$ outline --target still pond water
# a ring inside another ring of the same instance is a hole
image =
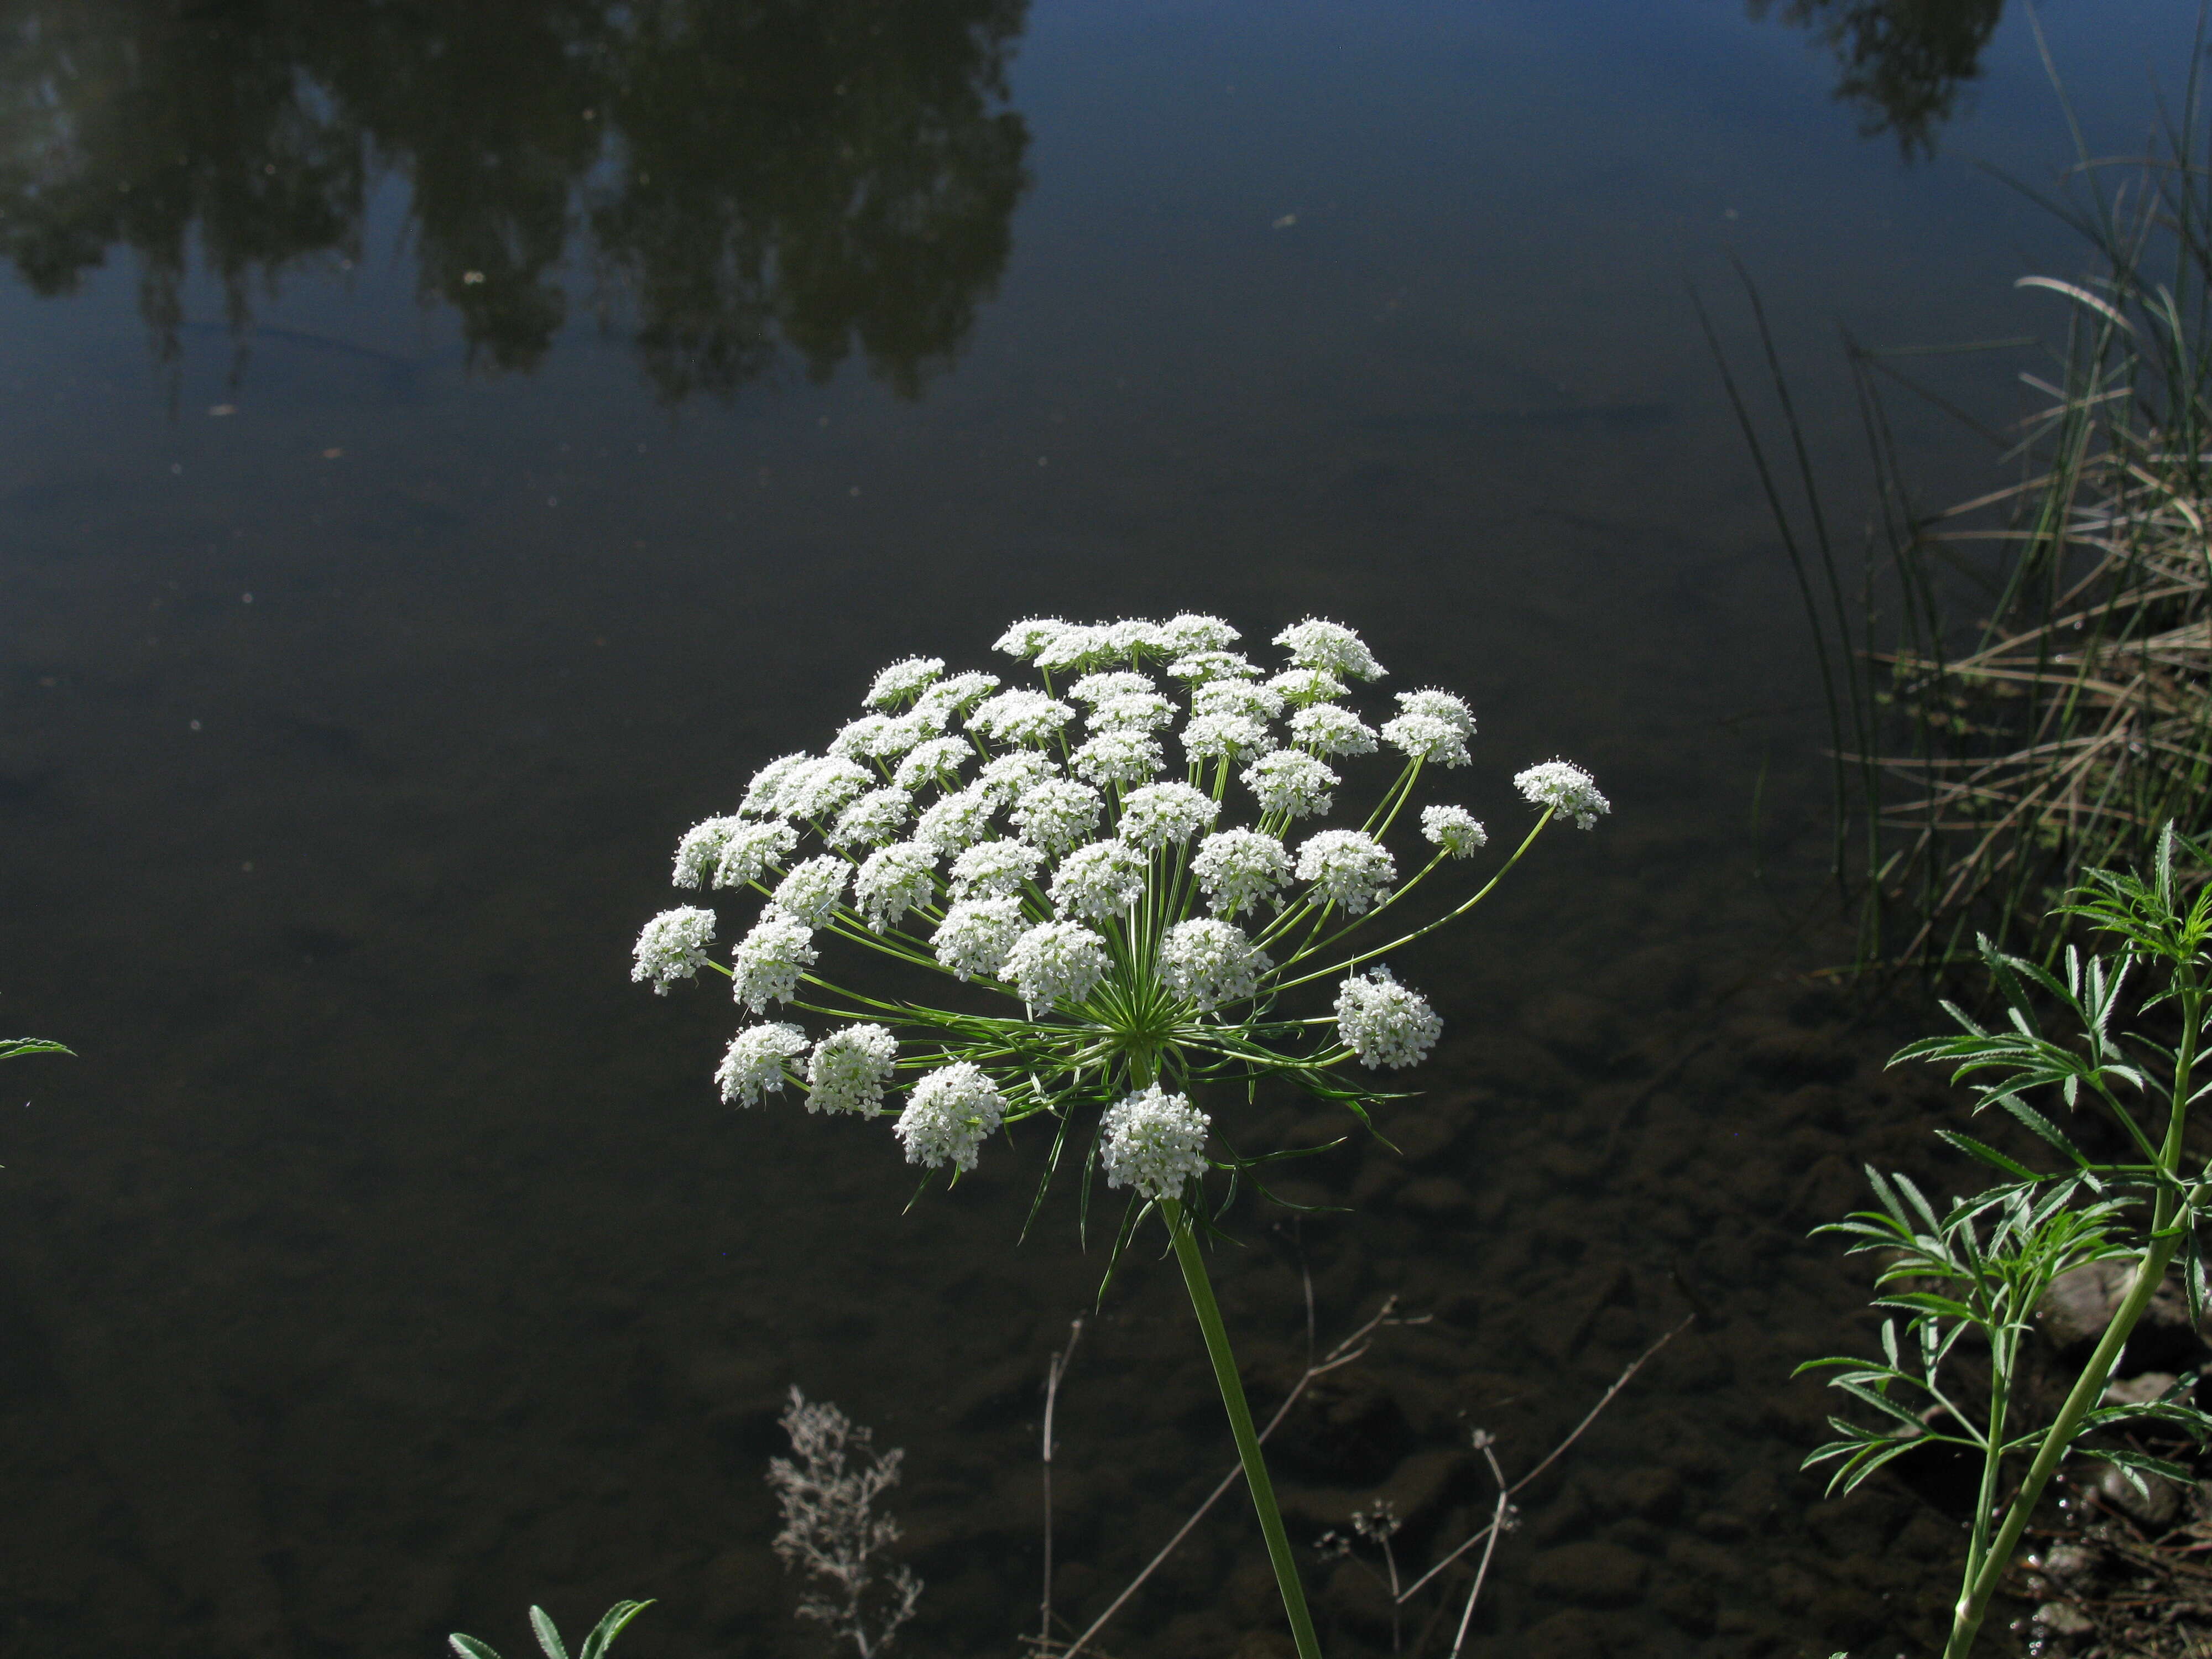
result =
[[[1178,5],[985,0],[791,5],[514,0],[481,5],[0,3],[0,1027],[64,1039],[81,1057],[12,1066],[0,1159],[0,1650],[9,1656],[433,1655],[456,1627],[519,1651],[531,1600],[577,1624],[619,1595],[659,1597],[624,1650],[797,1659],[823,1651],[769,1551],[776,1406],[794,1382],[906,1448],[902,1549],[928,1583],[908,1652],[1009,1653],[1036,1618],[1041,1379],[1102,1270],[1061,1205],[1017,1249],[1033,1147],[917,1206],[889,1136],[714,1097],[726,1000],[649,997],[627,979],[636,927],[665,903],[667,848],[772,755],[823,742],[882,663],[918,651],[979,667],[1009,617],[1218,612],[1254,636],[1316,611],[1361,628],[1395,678],[1463,690],[1484,721],[1468,804],[1516,823],[1510,773],[1559,751],[1592,768],[1618,809],[1595,835],[1552,836],[1496,904],[1407,964],[1451,1024],[1384,1149],[1356,1140],[1304,1167],[1298,1194],[1351,1207],[1303,1224],[1248,1206],[1217,1272],[1263,1411],[1299,1364],[1309,1271],[1324,1343],[1396,1293],[1417,1313],[1285,1426],[1279,1465],[1301,1537],[1383,1491],[1413,1515],[1401,1550],[1429,1559],[1487,1502],[1465,1429],[1494,1431],[1510,1473],[1531,1467],[1695,1292],[1709,1308],[1535,1488],[1475,1623],[1480,1653],[1912,1651],[1926,1638],[1957,1528],[1897,1486],[1833,1506],[1794,1472],[1823,1407],[1790,1366],[1854,1338],[1862,1278],[1805,1230],[1856,1200],[1856,1161],[1921,1158],[1941,1095],[1879,1073],[1897,1031],[1822,990],[1823,720],[1795,596],[1687,299],[1696,284],[1739,354],[1750,341],[1732,255],[1761,283],[1820,453],[1848,489],[1856,434],[1834,325],[1884,346],[2032,333],[2060,319],[2014,276],[2080,267],[2063,230],[1977,163],[2047,184],[2068,153],[2027,15],[1992,0],[1905,9],[1926,34],[1897,41],[1871,3]],[[1058,1607],[1087,1619],[1173,1530],[1231,1455],[1172,1265],[1140,1252],[1091,1320],[1059,1402]],[[1224,1505],[1101,1638],[1113,1655],[1260,1656],[1279,1618],[1249,1518]],[[2095,147],[2136,148],[2188,60],[2193,8],[2059,3],[2041,21]],[[1358,1565],[1309,1561],[1333,1652],[1389,1652],[1389,1627]],[[1936,417],[1903,415],[1931,500],[1985,488],[1991,459]],[[1951,392],[1992,420],[2014,412],[2014,356],[1948,368]],[[1325,1139],[1325,1122],[1285,1107],[1246,1126],[1255,1146]]]

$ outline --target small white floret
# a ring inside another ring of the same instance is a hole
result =
[[[1214,680],[1194,687],[1190,703],[1195,715],[1233,714],[1260,723],[1280,715],[1285,700],[1267,685],[1248,680],[1231,678]]]
[[[979,897],[1000,897],[1017,894],[1036,877],[1045,859],[1041,850],[1021,841],[994,839],[978,843],[957,855],[950,868],[951,894],[956,900]]]
[[[1126,619],[1109,624],[1103,629],[1109,647],[1118,655],[1134,660],[1140,653],[1159,653],[1164,647],[1164,632],[1160,624],[1144,619]]]
[[[1322,756],[1346,756],[1374,753],[1376,748],[1376,733],[1350,710],[1332,703],[1318,703],[1302,708],[1292,715],[1290,726],[1291,744]]]
[[[1383,722],[1379,732],[1382,738],[1410,758],[1451,768],[1468,763],[1469,757],[1464,735],[1453,723],[1424,714],[1403,713]]]
[[[1243,755],[1264,751],[1274,746],[1274,739],[1263,725],[1246,716],[1231,714],[1194,714],[1186,724],[1180,740],[1191,761],[1234,759]]]
[[[1243,930],[1229,922],[1213,919],[1196,919],[1171,927],[1162,941],[1158,961],[1161,981],[1172,994],[1189,999],[1201,1012],[1255,995],[1258,977],[1273,965],[1269,957],[1254,946]]]
[[[1376,679],[1386,673],[1363,641],[1352,629],[1326,620],[1311,618],[1288,627],[1276,636],[1273,642],[1289,650],[1294,666],[1314,668],[1344,678]]]
[[[897,1044],[890,1032],[880,1024],[857,1024],[827,1035],[816,1046],[805,1068],[810,1090],[805,1104],[810,1113],[842,1112],[873,1117],[880,1113],[884,1090],[894,1073]]]
[[[1439,690],[1426,689],[1397,694],[1397,701],[1404,713],[1439,720],[1456,729],[1463,738],[1473,738],[1476,731],[1476,722],[1471,709],[1462,697]]]
[[[973,1170],[981,1144],[1003,1123],[1006,1101],[986,1073],[970,1061],[957,1061],[933,1071],[916,1085],[893,1131],[904,1147],[907,1161],[935,1169],[950,1163],[960,1173]]]
[[[1591,775],[1576,764],[1555,759],[1526,769],[1513,779],[1516,788],[1534,805],[1550,807],[1574,819],[1580,829],[1592,830],[1598,816],[1610,812],[1609,802],[1598,790]]]
[[[1125,798],[1116,834],[1124,841],[1148,854],[1167,845],[1187,841],[1216,822],[1220,805],[1203,792],[1184,782],[1170,781],[1149,785],[1131,791]]]
[[[1060,776],[1058,766],[1046,756],[1033,750],[1018,750],[993,759],[983,766],[972,788],[990,796],[999,805],[1008,805],[1037,785]]]
[[[884,755],[890,733],[900,725],[887,715],[877,713],[866,714],[843,726],[828,745],[828,752],[834,757],[856,760],[874,759]]]
[[[1039,925],[1021,935],[1009,954],[1003,976],[1012,982],[1033,1015],[1037,1009],[1081,1004],[1097,986],[1111,966],[1103,939],[1091,929],[1073,921],[1057,921]]]
[[[929,902],[935,892],[935,853],[930,848],[910,841],[884,847],[866,859],[854,878],[855,900],[869,927],[878,933],[897,924],[909,908]]]
[[[771,907],[733,951],[733,993],[738,1001],[751,1012],[758,1012],[770,1003],[791,1000],[805,972],[817,958],[811,927],[797,918]]]
[[[1081,673],[1106,665],[1127,655],[1115,647],[1106,629],[1071,623],[1059,631],[1039,649],[1034,659],[1037,669],[1047,672],[1072,672]]]
[[[1132,787],[1158,775],[1166,763],[1160,743],[1139,730],[1116,729],[1099,732],[1073,750],[1069,758],[1070,768],[1085,780],[1100,786]]]
[[[1171,677],[1195,685],[1226,679],[1257,679],[1261,671],[1241,654],[1217,650],[1190,652],[1170,662],[1165,672]]]
[[[878,675],[864,701],[871,707],[888,708],[909,701],[940,676],[945,665],[942,659],[913,657],[891,665]]]
[[[1018,898],[1006,896],[969,899],[952,904],[933,936],[932,942],[938,962],[963,981],[974,975],[995,976],[1004,966],[1017,940],[1030,927]]]
[[[1124,669],[1095,672],[1079,678],[1066,691],[1068,698],[1090,708],[1115,697],[1153,694],[1158,690],[1155,683],[1146,675]]]
[[[983,701],[967,717],[967,730],[989,740],[1004,744],[1035,744],[1047,742],[1077,716],[1074,707],[1037,691],[1018,688],[1001,691]]]
[[[1293,708],[1334,701],[1345,696],[1348,688],[1341,678],[1318,668],[1295,667],[1273,677],[1267,684]]]
[[[757,880],[770,869],[778,866],[798,846],[798,834],[789,825],[779,821],[748,823],[732,831],[725,841],[710,882],[715,889],[741,888]]]
[[[1093,732],[1127,731],[1142,733],[1153,732],[1173,722],[1175,708],[1167,699],[1154,693],[1128,693],[1109,697],[1098,703],[1088,719]]]
[[[1208,1164],[1203,1152],[1210,1120],[1183,1096],[1165,1094],[1156,1085],[1119,1101],[1103,1115],[1100,1159],[1110,1188],[1130,1188],[1152,1201],[1181,1198],[1191,1180],[1203,1175]]]
[[[781,1092],[788,1076],[787,1063],[807,1047],[807,1038],[799,1026],[784,1023],[766,1023],[741,1030],[729,1044],[715,1076],[723,1101],[743,1108],[759,1104],[768,1092]]]
[[[960,767],[975,754],[973,745],[963,738],[944,737],[927,739],[915,745],[900,762],[892,778],[895,787],[914,793],[933,782],[951,788],[956,782]]]
[[[1336,774],[1314,757],[1297,750],[1287,750],[1261,756],[1241,775],[1259,802],[1263,813],[1297,818],[1328,813],[1334,799],[1331,792],[1340,781]]]
[[[1041,782],[1015,800],[1008,816],[1023,839],[1054,855],[1089,838],[1103,817],[1104,798],[1092,787],[1065,778]]]
[[[773,902],[777,908],[815,928],[823,926],[838,908],[852,867],[844,858],[824,854],[796,865],[774,890]]]
[[[1350,915],[1359,915],[1385,897],[1395,876],[1395,862],[1387,849],[1364,832],[1331,829],[1318,832],[1300,846],[1296,872],[1299,880],[1314,883],[1325,901],[1342,907]]]
[[[990,820],[997,807],[994,798],[981,788],[971,788],[945,796],[922,813],[912,838],[940,855],[950,857],[985,839],[990,833]]]
[[[1488,838],[1484,826],[1463,808],[1455,805],[1437,805],[1424,808],[1420,821],[1423,836],[1443,852],[1455,858],[1467,858],[1486,844]]]
[[[1161,648],[1171,655],[1182,656],[1205,651],[1224,651],[1241,637],[1237,630],[1221,618],[1200,614],[1184,613],[1161,625]]]
[[[1442,1021],[1420,994],[1396,982],[1387,968],[1376,966],[1364,975],[1349,975],[1340,988],[1335,1008],[1340,1040],[1370,1069],[1407,1067],[1422,1061],[1442,1033]]]
[[[1055,873],[1050,894],[1059,912],[1092,920],[1127,914],[1143,896],[1147,864],[1145,855],[1120,840],[1108,840],[1081,847],[1069,854]]]
[[[733,815],[707,818],[688,830],[680,841],[674,860],[673,885],[697,888],[707,881],[720,860],[721,852],[732,836],[746,826],[745,820]]]
[[[1273,895],[1291,878],[1291,861],[1281,841],[1250,830],[1234,829],[1207,836],[1193,860],[1192,868],[1215,914],[1232,918]]]
[[[1011,625],[995,643],[994,649],[1024,661],[1030,659],[1050,640],[1070,624],[1058,618],[1033,618],[1018,622]]]
[[[908,793],[885,787],[860,796],[845,807],[825,837],[830,846],[842,849],[860,846],[881,846],[896,838],[913,812],[914,802]]]
[[[1001,682],[996,676],[972,670],[935,683],[927,688],[917,701],[916,710],[939,720],[940,731],[954,714],[963,713],[1000,686]]]
[[[692,978],[707,962],[707,947],[713,942],[716,921],[714,911],[696,907],[679,907],[660,913],[646,924],[635,943],[632,982],[652,982],[656,994],[665,995],[674,980]]]
[[[815,757],[803,752],[780,757],[762,768],[752,778],[739,808],[739,815],[750,817],[776,817],[788,815],[783,802],[785,787],[794,775],[812,763]]]
[[[830,816],[877,783],[877,776],[856,763],[842,757],[831,757],[813,761],[792,773],[781,793],[781,817],[817,819]]]

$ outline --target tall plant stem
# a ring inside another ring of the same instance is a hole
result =
[[[1317,1639],[1226,1332],[1210,1283],[1200,1249],[1179,1200],[1166,1198],[1159,1203],[1206,1343],[1300,1659],[1321,1659]]]
[[[2088,1412],[2100,1401],[2120,1352],[2164,1278],[2181,1239],[2175,1225],[2178,1202],[2170,1180],[2179,1163],[2203,999],[2193,972],[2185,967],[2181,975],[2182,1036],[2177,1056],[2167,1129],[2158,1166],[2167,1180],[2154,1199],[2149,1240],[2134,1279],[2046,1435],[1993,1543],[1979,1556],[1970,1556],[1966,1577],[1943,1659],[1966,1659],[1992,1598],[2037,1503]]]

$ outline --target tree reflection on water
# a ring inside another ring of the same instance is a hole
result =
[[[581,304],[632,336],[647,376],[665,399],[732,392],[793,353],[814,379],[826,378],[856,345],[875,373],[909,396],[956,355],[1009,257],[1011,212],[1024,187],[1025,125],[1006,105],[1006,72],[1027,0],[494,0],[459,7],[372,0],[0,0],[0,249],[38,294],[68,294],[118,245],[137,256],[141,307],[165,362],[176,357],[191,247],[222,285],[231,327],[244,340],[255,298],[289,270],[358,262],[368,202],[387,174],[405,179],[419,292],[455,308],[472,362],[523,371],[537,367],[578,301],[566,276],[580,269]]]
[[[1751,16],[1762,19],[1771,12],[1787,24],[1808,29],[1835,56],[1839,69],[1835,98],[1860,106],[1862,136],[1893,132],[1906,159],[1933,155],[1936,130],[1953,115],[1962,87],[1979,76],[1979,60],[2002,15],[2004,0],[1747,0]]]

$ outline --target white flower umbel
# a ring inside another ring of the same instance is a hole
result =
[[[1103,939],[1093,930],[1072,921],[1056,921],[1033,927],[1018,939],[1008,956],[1003,976],[1012,982],[1029,1011],[1080,1005],[1091,994],[1113,965]]]
[[[805,860],[793,867],[773,892],[773,902],[778,909],[805,922],[811,928],[821,927],[837,909],[853,867],[845,859],[830,854]]]
[[[1063,779],[1042,782],[1018,798],[1009,810],[1009,817],[1023,839],[1054,855],[1084,842],[1095,831],[1104,813],[1104,799],[1097,790],[1085,784]]]
[[[1578,827],[1588,831],[1595,826],[1597,817],[1610,811],[1609,803],[1598,790],[1590,775],[1575,764],[1555,759],[1526,769],[1514,777],[1515,787],[1533,804],[1554,809],[1563,815],[1573,818]]]
[[[1291,744],[1321,756],[1346,757],[1376,753],[1376,732],[1351,711],[1334,703],[1316,703],[1297,709],[1289,723]]]
[[[896,839],[913,813],[914,798],[905,791],[887,787],[874,790],[856,799],[843,809],[825,839],[830,846],[842,851],[859,846],[879,847]]]
[[[1300,846],[1296,869],[1298,880],[1315,884],[1317,891],[1328,902],[1340,906],[1349,915],[1358,915],[1388,896],[1389,885],[1395,878],[1395,861],[1386,848],[1369,835],[1359,831],[1332,830],[1320,831]]]
[[[1052,899],[1061,914],[1094,921],[1127,913],[1143,895],[1147,866],[1145,855],[1121,841],[1105,841],[1079,848],[1068,854],[1055,874],[1051,889]]]
[[[951,856],[989,836],[990,820],[996,809],[996,801],[990,793],[973,787],[942,798],[922,813],[912,839],[943,856]]]
[[[1436,1012],[1381,966],[1385,957],[1473,909],[1559,816],[1589,825],[1607,808],[1586,773],[1561,761],[1529,769],[1517,783],[1544,811],[1495,869],[1461,866],[1485,847],[1481,824],[1425,785],[1437,768],[1467,764],[1474,718],[1453,693],[1425,688],[1389,700],[1367,689],[1382,667],[1351,629],[1312,617],[1282,630],[1264,668],[1236,651],[1237,631],[1219,618],[1185,613],[1170,620],[1032,618],[1008,629],[997,646],[1024,667],[1006,678],[913,657],[877,677],[866,713],[804,733],[828,753],[787,753],[757,772],[736,809],[696,823],[677,853],[679,885],[753,888],[771,904],[730,958],[709,958],[714,918],[703,908],[658,916],[638,942],[636,975],[659,990],[702,969],[728,975],[738,1000],[757,1013],[787,1002],[791,1023],[749,1021],[718,1074],[730,1099],[752,1103],[804,1074],[809,1109],[841,1116],[876,1116],[895,1078],[914,1081],[894,1127],[909,1160],[952,1176],[973,1167],[982,1139],[1002,1128],[1048,1139],[1047,1169],[1103,1170],[1130,1201],[1115,1249],[1148,1214],[1166,1226],[1234,1419],[1242,1395],[1196,1235],[1213,1227],[1207,1117],[1182,1094],[1216,1093],[1225,1109],[1286,1085],[1363,1115],[1387,1108],[1372,1072],[1413,1065],[1437,1042]],[[1258,1453],[1245,1436],[1240,1453],[1273,1562],[1291,1557]],[[1301,1659],[1321,1659],[1294,1574],[1283,1589]],[[878,1659],[890,1626],[839,1612],[864,1659]],[[804,1558],[845,1585],[874,1545],[862,1539],[843,1555]],[[1329,813],[1361,828],[1320,829],[1291,850],[1285,827]],[[896,973],[880,987],[847,973],[878,957]],[[1218,1168],[1241,1170],[1224,1122]],[[911,1612],[913,1584],[889,1616]]]
[[[1273,642],[1289,651],[1294,665],[1319,670],[1342,678],[1370,680],[1382,677],[1386,672],[1358,635],[1349,629],[1326,620],[1310,618],[1281,630]]]
[[[716,917],[712,910],[694,907],[680,907],[660,913],[645,925],[635,946],[632,982],[650,982],[657,994],[665,995],[674,980],[692,978],[708,961],[707,950],[715,938]]]
[[[1291,878],[1292,865],[1285,848],[1279,839],[1252,830],[1236,828],[1206,836],[1193,861],[1193,870],[1215,914],[1232,918],[1274,895]]]
[[[1398,983],[1386,967],[1375,966],[1363,975],[1352,975],[1342,983],[1335,1006],[1340,1039],[1367,1067],[1401,1069],[1421,1062],[1441,1034],[1442,1022],[1420,994]]]
[[[1449,805],[1437,805],[1424,808],[1420,821],[1423,836],[1444,853],[1456,858],[1468,858],[1487,844],[1488,837],[1483,825],[1462,807]]]
[[[723,1101],[745,1108],[760,1103],[767,1093],[781,1091],[788,1077],[788,1062],[807,1048],[808,1037],[799,1026],[785,1023],[767,1023],[741,1030],[729,1045],[715,1076]]]
[[[1100,787],[1131,787],[1157,775],[1166,764],[1159,742],[1137,730],[1113,729],[1097,732],[1076,749],[1070,757],[1070,768],[1079,776]]]
[[[1253,793],[1264,813],[1291,818],[1323,815],[1331,809],[1333,790],[1340,781],[1334,772],[1306,753],[1293,750],[1262,755],[1242,774],[1243,782]]]
[[[1164,1094],[1156,1084],[1115,1103],[1103,1115],[1100,1160],[1110,1188],[1132,1188],[1148,1200],[1180,1198],[1192,1180],[1202,1176],[1208,1164],[1203,1151],[1211,1120],[1181,1094]]]
[[[972,744],[961,738],[945,737],[927,739],[917,744],[900,762],[893,775],[894,787],[913,793],[933,782],[951,788],[962,765],[975,755]]]
[[[805,969],[818,960],[811,929],[804,921],[771,908],[733,950],[733,992],[739,1004],[757,1013],[771,1002],[790,1001]]]
[[[1218,802],[1189,784],[1172,781],[1150,785],[1129,792],[1123,799],[1118,837],[1147,854],[1170,844],[1185,842],[1215,822],[1221,810]]]
[[[913,699],[941,675],[945,665],[942,659],[914,657],[891,665],[879,672],[865,699],[870,706],[881,708],[895,708]]]
[[[967,716],[967,731],[986,740],[1008,744],[1036,744],[1049,741],[1076,716],[1077,710],[1071,705],[1037,691],[1017,689],[1001,691],[983,701]]]
[[[890,844],[869,856],[854,878],[854,897],[869,928],[880,933],[896,925],[912,907],[927,904],[934,896],[936,854],[926,846],[909,842]]]
[[[838,1112],[874,1117],[881,1111],[884,1091],[894,1073],[898,1043],[888,1029],[878,1024],[863,1022],[831,1032],[815,1045],[805,1070],[809,1091],[805,1103],[810,1113]]]
[[[971,1062],[956,1061],[932,1073],[915,1085],[894,1129],[908,1162],[938,1169],[948,1164],[961,1173],[974,1170],[980,1144],[998,1130],[1004,1118],[1006,1101],[986,1073]]]
[[[1045,859],[1041,850],[1018,841],[990,840],[968,848],[954,860],[950,871],[950,890],[956,900],[976,897],[998,897],[1018,893],[1035,879]]]
[[[1030,927],[1018,899],[1005,896],[964,900],[952,904],[933,934],[932,942],[937,961],[963,981],[973,975],[994,976],[1000,973],[1016,942]]]
[[[1197,919],[1176,924],[1164,937],[1158,957],[1161,981],[1172,994],[1189,1000],[1200,1012],[1209,1012],[1224,1005],[1249,1000],[1256,994],[1258,977],[1273,965],[1266,954],[1255,949],[1243,930],[1229,922],[1213,919]]]

